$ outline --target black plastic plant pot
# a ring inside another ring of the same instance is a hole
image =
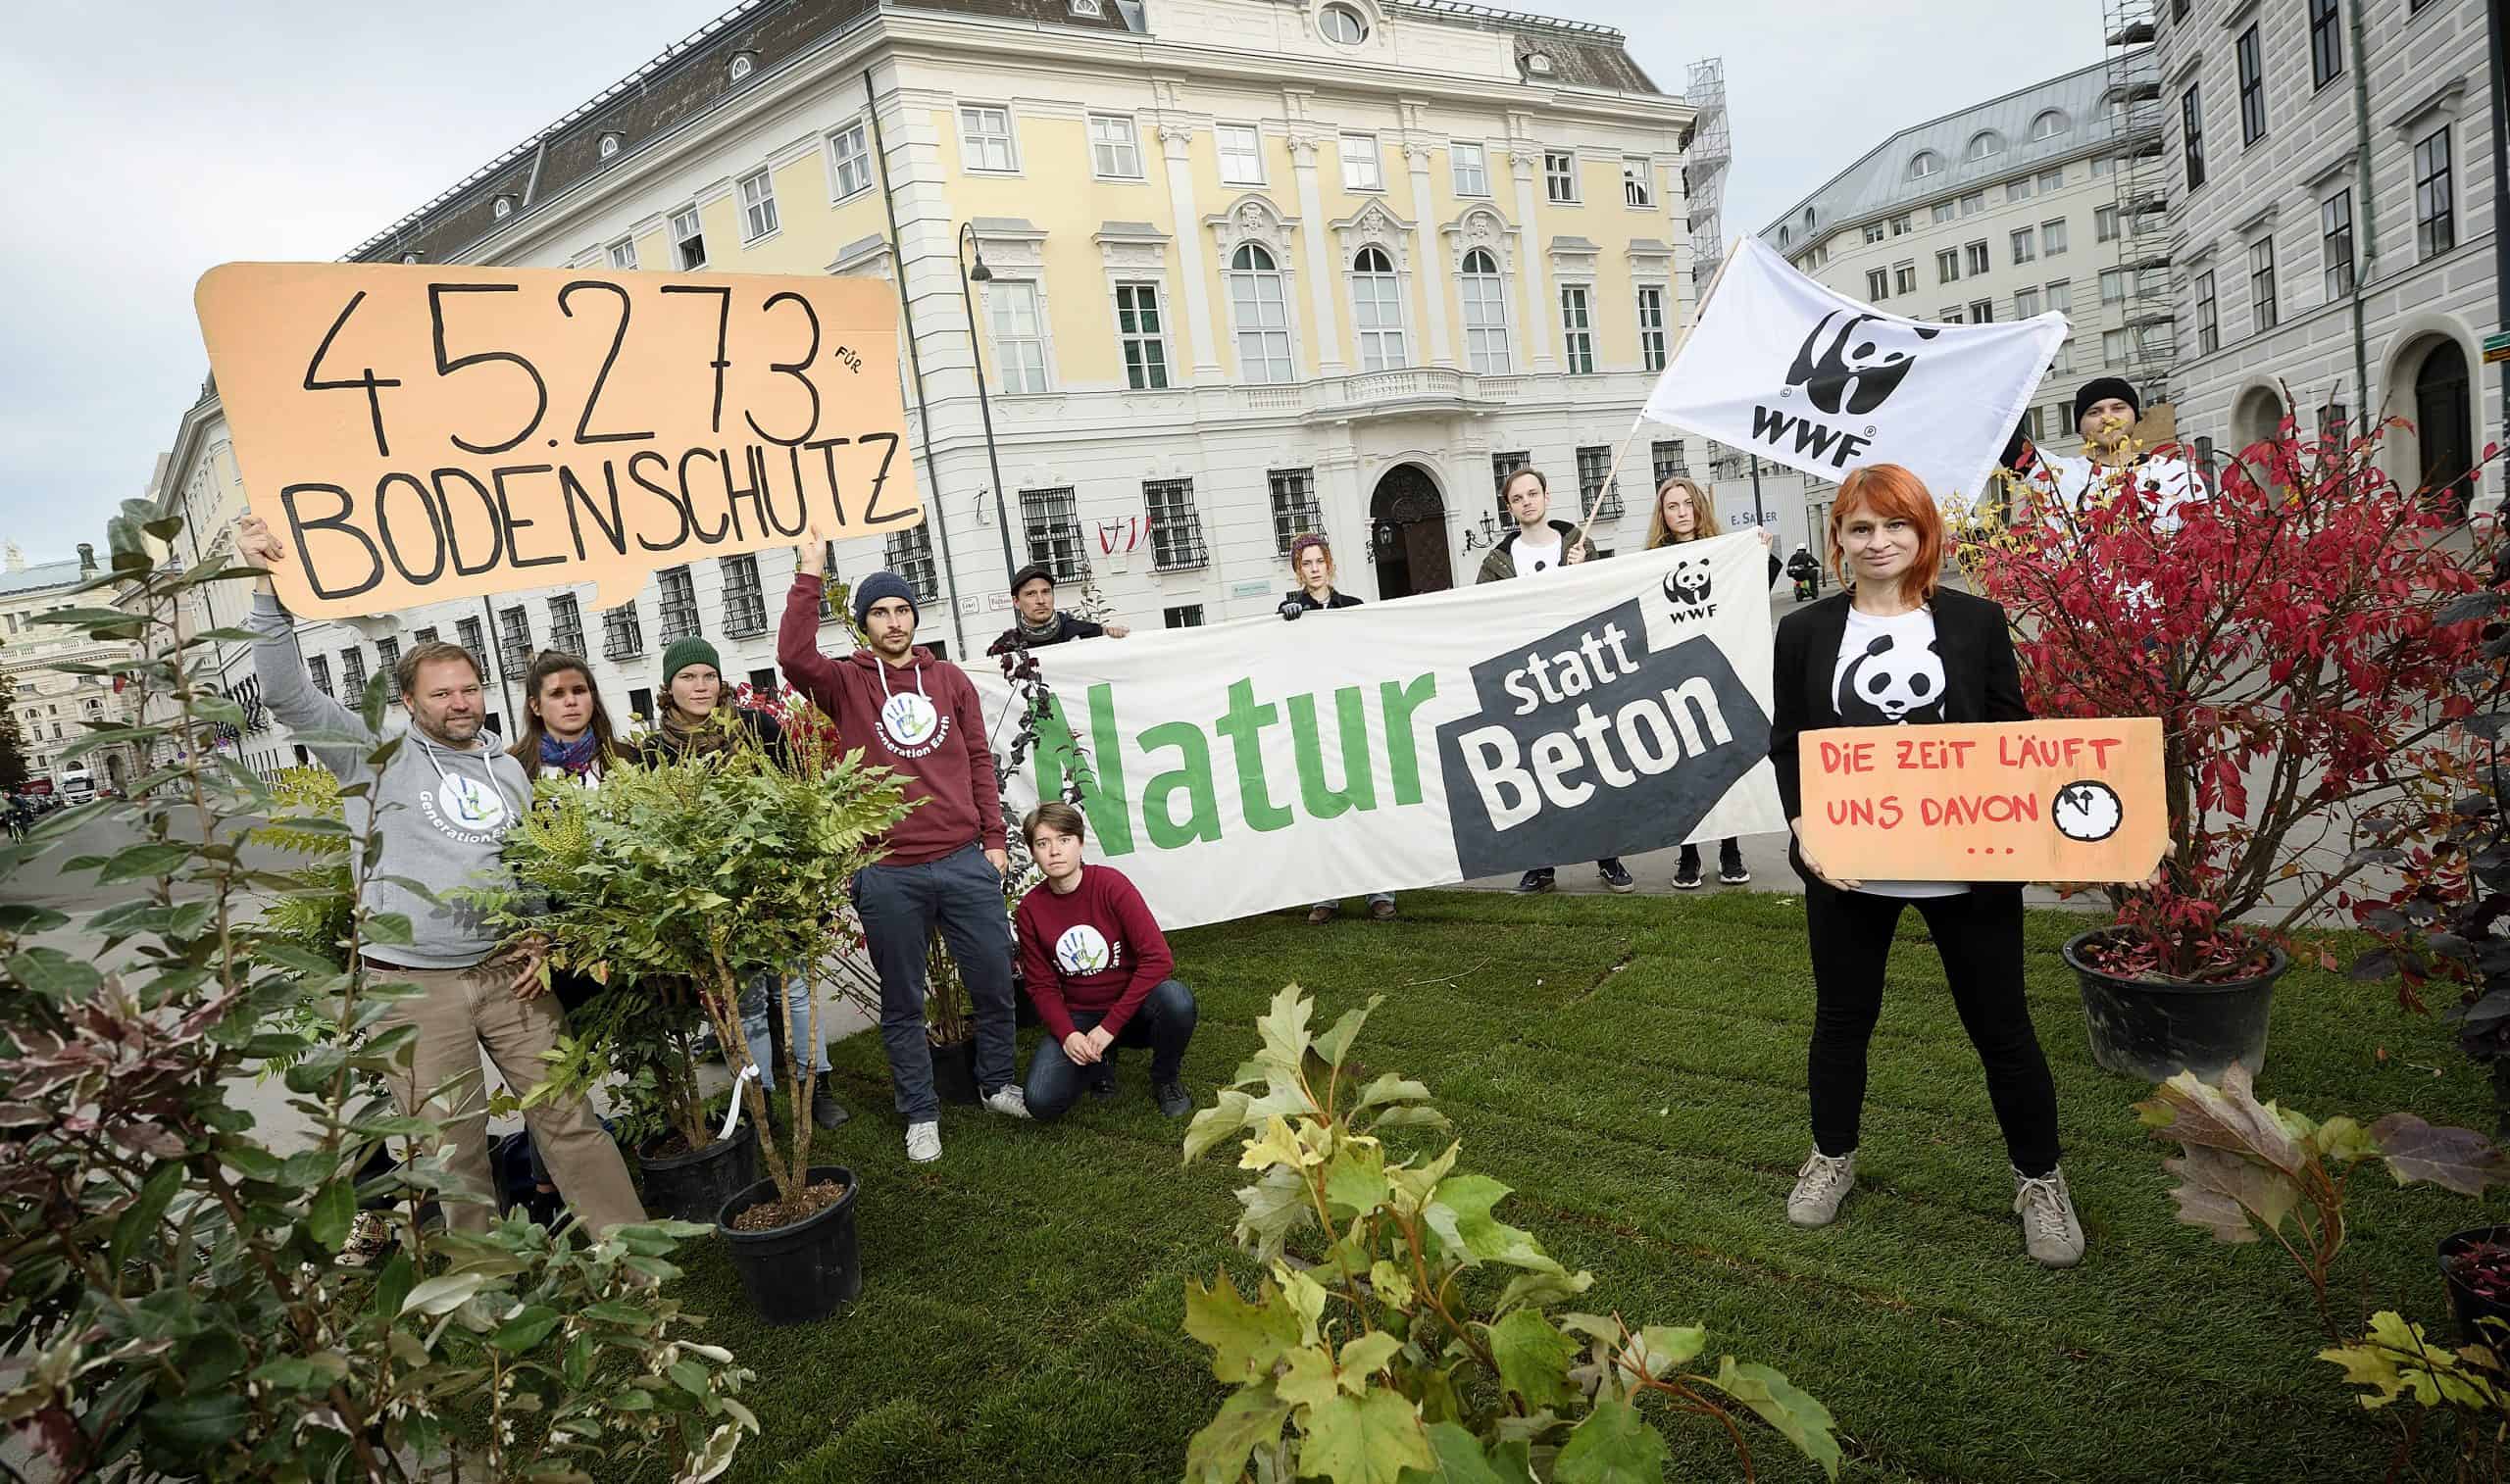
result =
[[[2492,1225],[2460,1231],[2440,1240],[2437,1250],[2438,1262],[2453,1316],[2466,1342],[2498,1349],[2510,1348],[2510,1331],[2480,1322],[2489,1317],[2510,1325],[2510,1303],[2488,1299],[2465,1282],[2459,1274],[2459,1261],[2468,1251],[2482,1246],[2510,1244],[2510,1226]]]
[[[2093,1059],[2102,1069],[2148,1083],[2163,1082],[2184,1069],[2211,1083],[2235,1062],[2253,1076],[2262,1071],[2268,1036],[2273,987],[2290,962],[2282,949],[2270,946],[2273,962],[2263,973],[2241,979],[2193,983],[2121,977],[2095,967],[2085,961],[2084,950],[2100,942],[2112,929],[2098,929],[2076,936],[2064,945],[2063,957],[2078,974]]]
[[[979,1086],[974,1066],[975,1041],[972,1035],[967,1039],[954,1043],[933,1043],[930,1048],[936,1092],[942,1101],[961,1106],[976,1106],[979,1101]]]
[[[667,1157],[639,1156],[644,1205],[649,1215],[700,1222],[712,1219],[729,1197],[758,1181],[755,1128],[745,1120],[730,1139],[717,1139],[700,1149]]]
[[[845,1188],[837,1201],[795,1223],[757,1231],[737,1230],[731,1223],[742,1212],[777,1199],[774,1180],[760,1180],[737,1192],[720,1208],[718,1223],[754,1311],[770,1324],[796,1324],[820,1319],[860,1296],[861,1282],[855,1211],[859,1187],[851,1170],[841,1166],[811,1166],[808,1182],[835,1181]]]

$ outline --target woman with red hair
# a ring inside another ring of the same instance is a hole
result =
[[[2005,614],[1994,602],[1938,586],[1944,552],[1943,520],[1934,498],[1911,471],[1893,464],[1852,471],[1837,490],[1827,528],[1828,564],[1846,590],[1787,616],[1777,628],[1771,753],[1785,814],[1797,833],[1790,860],[1802,879],[1818,1004],[1807,1065],[1814,1146],[1786,1202],[1789,1220],[1807,1228],[1830,1224],[1853,1185],[1869,1045],[1880,1013],[1886,961],[1902,910],[1914,904],[1930,928],[1961,1019],[1983,1064],[1990,1099],[2007,1147],[2029,1256],[2046,1267],[2069,1267],[2081,1261],[2085,1241],[2060,1167],[2054,1083],[2029,1016],[2024,988],[2021,887],[2012,883],[1844,880],[1832,876],[1801,845],[1800,733],[1830,726],[2029,720]]]

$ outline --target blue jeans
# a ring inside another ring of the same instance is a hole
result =
[[[1131,1014],[1109,1048],[1149,1046],[1152,1050],[1151,1078],[1154,1086],[1177,1080],[1199,1013],[1189,988],[1173,977],[1157,985]],[[1050,1121],[1069,1110],[1084,1086],[1106,1074],[1106,1065],[1084,1066],[1072,1062],[1050,1031],[1040,1037],[1027,1075],[1026,1096],[1031,1118]],[[1077,1030],[1093,1030],[1104,1017],[1102,1013],[1075,1012],[1071,1017]]]
[[[853,882],[853,898],[881,987],[881,1034],[891,1072],[895,1105],[908,1123],[937,1121],[938,1106],[925,1016],[929,934],[937,923],[969,995],[976,1030],[976,1075],[985,1096],[1012,1082],[1015,1075],[1015,1010],[1011,980],[1011,935],[1001,877],[975,842],[940,860],[912,866],[875,865],[860,871]]]
[[[763,972],[752,977],[738,1001],[744,1036],[753,1063],[759,1067],[761,1091],[774,1092],[782,1061],[775,1055],[770,1006],[777,974]],[[807,1070],[825,1073],[830,1069],[824,1036],[813,1046],[809,978],[798,974],[783,977],[789,1038],[796,1062]]]

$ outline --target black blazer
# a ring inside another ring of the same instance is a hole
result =
[[[1799,745],[1801,732],[1840,725],[1832,689],[1852,596],[1842,591],[1785,616],[1777,628],[1774,647],[1773,717],[1770,753],[1786,817],[1791,821],[1801,814]],[[1958,591],[1938,588],[1931,603],[1945,678],[1944,718],[1947,722],[2016,721],[2033,719],[2021,688],[2006,614],[1995,602]]]

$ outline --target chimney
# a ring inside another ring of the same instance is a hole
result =
[[[10,572],[23,571],[26,566],[22,550],[15,541],[0,542],[0,564],[5,564],[5,569]]]
[[[92,543],[82,542],[76,546],[79,556],[79,571],[82,578],[96,571],[97,566]]]

